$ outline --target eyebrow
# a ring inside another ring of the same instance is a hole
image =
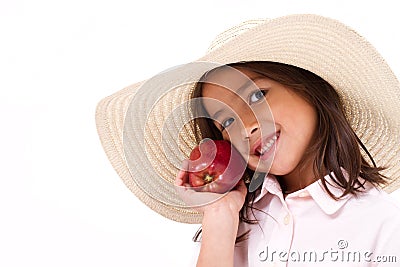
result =
[[[255,83],[257,81],[266,78],[263,76],[256,76],[258,77],[250,78],[235,91],[235,94],[240,95],[240,93],[241,93],[251,85]],[[216,111],[212,117],[212,119],[216,120],[225,109],[226,108],[222,108],[217,111]]]
[[[266,78],[262,76],[258,76],[253,79],[251,79],[251,78],[247,81],[241,86],[237,89],[235,93],[239,95],[246,89],[251,85],[255,83],[257,81]]]

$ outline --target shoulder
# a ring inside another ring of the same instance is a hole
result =
[[[363,230],[360,234],[373,237],[373,242],[374,246],[372,250],[374,256],[391,255],[400,259],[399,249],[400,245],[400,205],[399,201],[389,194],[383,191],[382,189],[373,187],[364,193],[354,198],[356,203],[358,203],[360,210],[364,212],[364,216],[360,217],[363,221]]]
[[[393,209],[400,211],[400,202],[387,193],[379,187],[371,186],[368,189],[362,192],[355,197],[357,199],[368,202],[375,203],[375,205],[380,206],[384,205],[385,207]]]
[[[373,186],[350,199],[351,205],[354,209],[357,209],[357,213],[364,218],[368,218],[368,221],[371,222],[379,223],[386,226],[392,225],[400,230],[400,202],[392,196],[387,193],[381,189]]]

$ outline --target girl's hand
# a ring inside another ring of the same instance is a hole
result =
[[[203,213],[202,230],[202,238],[199,256],[197,263],[197,267],[212,267],[233,266],[233,257],[235,241],[237,234],[239,222],[239,212],[244,203],[247,189],[242,179],[235,188],[226,194],[222,194],[206,192],[197,192],[189,187],[189,179],[187,171],[188,167],[188,161],[184,161],[182,167],[175,180],[176,189],[178,193],[185,202]]]
[[[235,188],[229,192],[225,194],[221,194],[209,192],[198,192],[190,188],[188,181],[189,180],[187,170],[189,162],[188,160],[185,160],[182,165],[181,169],[177,175],[175,180],[175,184],[177,191],[179,195],[186,204],[194,208],[200,212],[204,213],[208,211],[213,212],[217,211],[225,213],[229,211],[233,216],[237,216],[244,203],[247,189],[242,179]]]

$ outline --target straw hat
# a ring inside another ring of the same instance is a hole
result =
[[[203,57],[191,63],[167,70],[147,80],[129,86],[104,99],[98,104],[96,112],[96,123],[101,142],[111,163],[125,184],[139,199],[156,212],[172,220],[187,223],[201,223],[201,215],[181,200],[173,185],[174,180],[182,160],[188,157],[191,150],[196,144],[191,127],[187,123],[191,119],[188,107],[190,92],[194,84],[204,72],[222,64],[244,61],[272,61],[284,63],[304,68],[318,75],[330,83],[342,97],[348,118],[353,128],[374,158],[378,165],[390,167],[382,173],[393,179],[385,189],[389,193],[400,187],[400,85],[392,71],[374,47],[352,29],[335,20],[315,15],[291,15],[269,20],[259,20],[247,21],[220,34]]]

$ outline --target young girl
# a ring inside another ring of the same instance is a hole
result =
[[[107,154],[118,173],[134,194],[153,210],[170,219],[187,223],[201,223],[200,249],[197,261],[197,266],[396,266],[400,260],[400,209],[382,189],[391,192],[399,187],[400,173],[400,84],[388,66],[372,46],[355,32],[337,21],[314,15],[293,15],[270,20],[250,21],[226,31],[215,41],[206,55],[194,63],[171,69],[144,82],[133,85],[105,99],[98,105],[96,118],[99,135]],[[205,138],[229,140],[246,160],[247,168],[241,181],[228,194],[220,195],[194,191],[187,187],[188,177],[186,161],[181,169],[179,165],[189,154],[192,148]],[[195,208],[189,200],[188,196],[196,199]]]
[[[291,265],[295,263],[305,266],[313,262],[326,266],[338,264],[352,266],[356,263],[366,266],[373,265],[377,255],[399,255],[400,219],[399,209],[388,200],[386,195],[376,187],[385,185],[386,181],[367,150],[348,123],[340,97],[333,87],[320,77],[306,70],[285,64],[269,62],[243,62],[228,65],[242,73],[255,83],[243,88],[236,72],[226,67],[221,67],[208,72],[192,93],[193,98],[203,97],[203,105],[195,107],[196,125],[199,129],[197,139],[209,138],[229,140],[248,160],[248,175],[252,176],[253,171],[268,172],[261,188],[254,192],[248,192],[243,182],[221,199],[201,208],[203,215],[201,248],[197,266],[264,266],[265,261]],[[262,134],[263,123],[270,123],[262,117],[266,110],[265,99],[273,116],[275,126],[273,134]],[[261,147],[273,142],[275,153],[273,162],[270,167]],[[187,182],[187,172],[181,171],[177,177],[177,184],[182,185]],[[248,141],[250,145],[250,156],[243,153]],[[361,155],[360,146],[368,158]],[[212,115],[221,110],[217,118]],[[244,130],[239,129],[242,122]]]

